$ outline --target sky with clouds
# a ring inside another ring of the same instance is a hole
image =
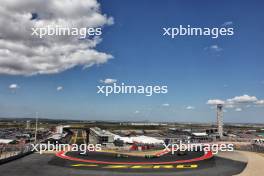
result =
[[[263,8],[264,2],[258,1],[250,1],[246,2],[225,0],[220,2],[185,0],[174,1],[164,0],[160,1],[142,0],[125,1],[119,0],[104,1],[88,0],[41,0],[37,1],[33,0],[3,0],[0,10],[0,117],[21,117],[34,116],[35,112],[39,112],[40,116],[50,118],[106,120],[137,120],[189,122],[215,122],[215,104],[222,103],[225,107],[224,119],[228,122],[264,122],[264,59]],[[77,27],[102,27],[102,36],[77,40],[73,37],[50,36],[42,40],[31,36],[31,26],[55,25],[59,23]],[[168,94],[159,94],[149,97],[142,95],[111,95],[107,97],[97,93],[96,85],[109,85],[123,82],[129,85],[168,85]],[[180,25],[187,25],[210,28],[227,26],[234,28],[234,36],[223,36],[216,39],[207,36],[170,38],[163,36],[163,27],[176,27]]]

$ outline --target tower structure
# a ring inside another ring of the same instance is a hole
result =
[[[29,130],[30,128],[30,123],[31,123],[28,119],[26,122],[26,129]]]
[[[223,136],[223,104],[217,104],[217,123],[218,133],[220,137],[220,140]]]

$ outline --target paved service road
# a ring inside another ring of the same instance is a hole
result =
[[[237,175],[238,176],[253,176],[264,175],[264,155],[262,154],[250,152],[243,151],[239,151],[239,153],[245,156],[248,160],[248,164],[247,166],[243,172]]]

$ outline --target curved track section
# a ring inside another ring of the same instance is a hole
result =
[[[202,168],[209,167],[213,167],[214,163],[213,156],[212,152],[189,152],[185,155],[180,156],[176,154],[166,153],[160,156],[152,158],[147,158],[140,156],[136,156],[116,157],[116,154],[111,153],[97,152],[88,152],[87,155],[80,155],[79,152],[60,152],[56,154],[57,158],[50,164],[61,165],[57,163],[63,163],[63,165],[67,165],[72,168],[79,169],[83,169],[96,171],[101,172],[116,172],[121,173],[128,172],[149,174],[152,173],[161,173],[189,171],[197,170]]]
[[[171,164],[175,164],[190,163],[204,160],[209,159],[213,157],[212,151],[206,152],[201,156],[198,156],[202,153],[200,152],[191,152],[193,153],[187,155],[187,157],[185,156],[181,156],[185,158],[181,160],[181,157],[176,155],[168,154],[168,153],[162,156],[156,158],[150,159],[148,159],[141,157],[130,156],[126,158],[117,158],[112,155],[108,153],[96,152],[89,152],[85,157],[81,156],[81,158],[76,156],[76,152],[73,156],[73,154],[68,155],[64,151],[57,153],[56,156],[65,159],[73,161],[83,162],[85,163],[102,164],[106,164],[135,165],[158,165]]]

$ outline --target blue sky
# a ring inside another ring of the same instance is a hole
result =
[[[131,1],[114,0],[110,1],[100,1],[102,13],[114,18],[114,24],[103,27],[102,42],[95,47],[97,51],[104,52],[112,55],[114,59],[109,59],[106,63],[83,69],[81,65],[56,74],[41,74],[30,76],[0,74],[0,117],[19,117],[32,116],[37,110],[42,117],[54,118],[106,120],[138,120],[188,122],[215,122],[215,110],[206,103],[209,99],[218,99],[225,100],[240,96],[247,95],[256,97],[259,101],[264,99],[264,68],[263,51],[264,37],[263,31],[264,25],[264,15],[263,11],[264,3],[260,1],[201,1],[187,0],[181,1],[157,0],[153,1],[147,0],[135,0]],[[155,95],[148,97],[141,95],[111,95],[107,97],[97,94],[96,86],[100,85],[99,80],[108,78],[117,79],[119,83],[123,82],[130,85],[168,85],[168,93],[164,95]],[[180,25],[190,25],[198,27],[220,27],[226,22],[233,22],[230,26],[234,28],[235,36],[225,36],[214,39],[205,36],[195,37],[187,36],[174,39],[163,36],[163,27],[176,27]],[[227,108],[223,118],[229,122],[264,122],[264,105],[257,106],[255,102],[241,104],[234,108]],[[8,87],[13,83],[20,87],[10,91]],[[216,45],[221,50],[206,49]],[[64,86],[62,91],[55,90],[59,86]]]

